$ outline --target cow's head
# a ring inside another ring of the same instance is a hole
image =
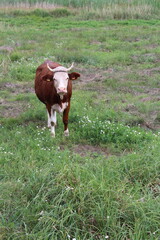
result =
[[[58,96],[59,94],[62,99],[63,97],[63,95],[67,93],[67,88],[69,79],[70,80],[76,80],[79,76],[80,78],[80,74],[75,72],[69,73],[67,72],[70,71],[73,67],[73,62],[71,66],[72,67],[66,68],[62,66],[59,66],[53,69],[49,67],[48,62],[47,65],[48,69],[54,73],[53,76],[54,84],[54,88],[55,86]]]

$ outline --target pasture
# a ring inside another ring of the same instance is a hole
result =
[[[160,21],[157,13],[159,9],[157,4],[148,15],[143,7],[144,13],[142,20],[138,14],[125,15],[121,12],[107,16],[99,14],[100,10],[83,8],[82,12],[77,8],[57,8],[49,9],[25,8],[21,5],[0,9],[0,116],[0,179],[0,240],[103,240],[107,239],[116,240],[160,240],[159,224],[160,220],[160,206],[159,202],[160,184],[159,176],[160,170],[160,50],[159,42],[160,36]],[[67,68],[74,62],[74,70],[81,74],[81,79],[74,82],[69,121],[70,137],[64,137],[61,116],[58,116],[58,126],[56,130],[56,138],[52,138],[47,127],[47,116],[45,106],[39,102],[34,93],[34,80],[36,68],[47,59],[58,62]]]

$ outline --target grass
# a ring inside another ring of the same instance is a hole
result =
[[[86,1],[87,0],[81,0],[77,1],[73,0],[72,1],[68,0],[64,1],[65,0],[51,0],[44,2],[46,1],[36,0],[32,0],[28,1],[24,0],[13,0],[12,2],[13,6],[15,4],[25,4],[30,6],[34,5],[38,5],[49,6],[50,4],[63,6],[72,7],[76,7],[76,8],[88,6],[87,7],[93,6],[91,7],[101,7],[107,5],[114,5],[118,4],[121,5],[126,4],[126,1],[124,0],[106,0],[108,1],[102,0],[98,1],[98,2],[94,0],[90,0]],[[139,5],[141,6],[142,4],[149,5],[157,7],[159,6],[159,1],[155,0],[150,1],[148,0],[144,0],[136,1],[138,0],[134,0],[131,2],[127,2],[127,5]],[[7,4],[11,2],[9,0],[5,1],[2,0],[1,2],[2,4],[6,3]]]
[[[1,165],[0,176],[1,180],[0,189],[0,239],[5,240],[36,239],[40,240],[59,239],[93,240],[97,239],[126,240],[159,240],[159,156],[160,139],[159,134],[160,119],[159,112],[159,28],[160,22],[156,19],[133,19],[117,20],[109,19],[97,20],[75,14],[73,9],[67,9],[67,13],[63,9],[56,12],[32,9],[20,11],[1,9],[0,14],[0,28],[1,32],[0,47],[0,85],[1,93],[0,104],[1,121],[0,128],[0,161]],[[81,74],[81,80],[74,82],[69,124],[70,138],[63,138],[63,124],[59,115],[55,139],[51,138],[50,133],[46,126],[47,117],[45,108],[37,99],[33,90],[35,70],[46,59],[57,61],[65,66],[69,66],[71,62],[75,61],[75,70]]]
[[[52,16],[60,17],[61,16],[76,15],[80,19],[147,19],[154,18],[159,19],[160,9],[160,4],[158,0],[151,0],[153,1],[145,0],[139,0],[141,1],[134,0],[130,1],[120,0],[113,1],[109,0],[105,1],[103,0],[99,1],[91,0],[88,1],[82,0],[77,1],[73,0],[65,0],[52,1],[54,0],[46,1],[42,1],[32,0],[28,1],[22,0],[13,0],[11,4],[9,0],[1,0],[0,7],[5,8],[5,12],[9,14],[18,15],[28,15],[32,14],[39,15],[43,17]]]

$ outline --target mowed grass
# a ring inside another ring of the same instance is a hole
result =
[[[159,83],[159,59],[160,55],[159,40],[159,28],[160,22],[156,20],[83,20],[71,13],[62,17],[51,15],[43,16],[34,12],[25,15],[5,13],[1,10],[0,25],[1,32],[0,47],[0,81],[1,95],[0,104],[1,122],[0,153],[1,157],[0,214],[0,239],[10,239],[66,240],[70,239],[83,240],[107,239],[118,240],[159,240],[160,235],[159,228],[159,171],[160,147],[159,128],[160,124]],[[35,70],[46,59],[59,62],[65,66],[69,66],[73,60],[75,64],[74,70],[81,74],[81,79],[74,82],[69,124],[70,138],[63,138],[63,127],[60,116],[58,116],[58,126],[56,130],[56,139],[52,138],[46,126],[47,119],[45,107],[37,99],[33,91]]]

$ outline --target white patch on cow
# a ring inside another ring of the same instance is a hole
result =
[[[56,112],[55,111],[51,111],[51,117],[47,111],[48,117],[48,128],[52,127],[51,126],[51,122],[53,122],[56,126]]]
[[[47,125],[49,129],[51,127],[51,123],[50,116],[47,110],[48,120],[48,124]]]
[[[51,135],[54,139],[55,135],[55,128],[51,128]]]
[[[69,132],[68,127],[64,132],[64,136],[68,137],[69,136]]]
[[[63,113],[66,108],[67,108],[68,104],[68,102],[64,102],[66,103],[62,103],[62,107],[58,104],[54,104],[52,107],[53,110],[59,113]]]
[[[68,80],[69,78],[68,73],[66,72],[61,72],[61,70],[63,71],[63,68],[62,67],[58,69],[58,72],[55,72],[54,75],[53,80],[54,78],[54,85],[57,91],[57,92],[60,96],[60,97],[67,93]]]
[[[63,100],[63,95],[59,94],[61,100]]]
[[[56,119],[56,111],[52,110],[54,111],[51,111],[51,117],[48,112],[48,127],[51,128],[51,134],[54,138],[55,137],[55,133]]]

